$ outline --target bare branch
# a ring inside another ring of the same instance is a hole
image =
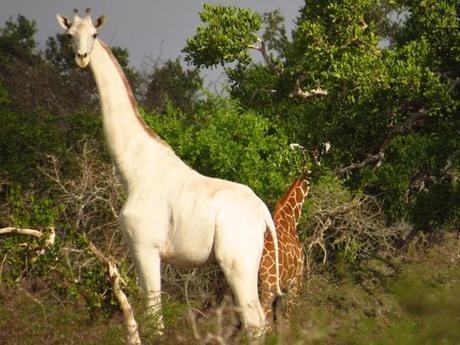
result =
[[[312,251],[314,246],[317,245],[322,249],[324,255],[323,256],[323,263],[326,263],[327,259],[327,253],[326,246],[324,238],[324,234],[327,229],[332,225],[332,221],[330,217],[329,217],[323,222],[318,216],[317,218],[319,226],[315,228],[315,230],[312,236],[305,241],[308,242],[307,249],[307,253],[310,255]]]
[[[301,89],[301,84],[304,80],[306,77],[305,73],[304,73],[295,81],[295,85],[294,90],[290,95],[290,97],[294,97],[300,100],[304,101],[312,97],[321,96],[325,96],[328,94],[327,90],[326,90],[322,88],[313,89],[309,91],[305,91]]]
[[[91,241],[89,244],[89,248],[93,253],[103,264],[107,266],[110,280],[115,296],[119,302],[124,316],[127,333],[127,345],[141,345],[141,342],[138,330],[137,322],[135,321],[134,314],[133,310],[125,294],[119,285],[124,282],[119,273],[115,262],[113,258],[104,256],[95,246]]]
[[[294,97],[302,100],[306,100],[312,97],[321,96],[327,96],[328,94],[327,90],[321,88],[313,89],[309,91],[305,91],[301,89],[299,85],[297,85],[295,89],[291,94]]]
[[[267,50],[265,41],[258,37],[257,38],[257,43],[259,44],[253,44],[248,47],[252,49],[259,51],[262,55],[263,58],[270,70],[278,74],[280,74],[283,70],[280,66],[276,65],[273,61]]]
[[[0,229],[0,235],[3,234],[17,234],[33,236],[33,237],[40,238],[45,235],[45,233],[41,231],[33,229],[21,228],[11,227],[8,227]],[[54,227],[52,225],[50,228],[50,232],[45,242],[45,248],[49,248],[50,247],[54,244],[55,240],[55,236],[56,236]]]
[[[376,166],[379,166],[382,162],[384,158],[384,153],[388,147],[392,139],[396,136],[405,134],[410,131],[415,127],[419,125],[423,122],[428,118],[428,112],[424,108],[415,113],[411,113],[404,123],[398,126],[393,127],[390,131],[384,138],[380,147],[379,151],[375,154],[369,154],[366,159],[360,162],[350,164],[349,166],[344,167],[337,170],[337,175],[342,175],[351,171],[360,169],[372,163],[376,162]]]
[[[248,47],[258,51],[261,53],[264,60],[269,69],[279,75],[285,70],[283,68],[275,64],[269,53],[268,53],[265,41],[258,37],[257,38],[257,44],[253,44]],[[313,89],[309,91],[305,91],[301,89],[300,85],[301,79],[296,80],[296,86],[294,90],[291,94],[291,96],[301,100],[306,100],[312,97],[322,96],[326,96],[328,94],[327,90],[321,88]],[[265,91],[265,90],[256,90],[251,98],[251,101],[257,93]],[[276,90],[267,90],[268,92],[272,93],[276,93]]]
[[[277,90],[273,89],[256,89],[253,93],[250,99],[249,98],[249,103],[252,103],[253,99],[254,101],[255,96],[261,93],[269,94],[273,94],[277,93]]]

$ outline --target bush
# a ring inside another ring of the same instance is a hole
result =
[[[179,157],[196,170],[204,175],[226,179],[249,185],[268,205],[274,205],[279,197],[298,171],[298,152],[291,150],[286,136],[280,128],[271,124],[269,120],[251,110],[243,110],[237,102],[217,98],[213,98],[208,102],[203,104],[194,116],[188,117],[170,106],[165,116],[152,113],[143,113],[144,118],[151,127],[173,147]]]
[[[45,248],[43,238],[35,239],[21,235],[1,235],[0,240],[0,256],[4,258],[1,267],[2,280],[9,285],[15,285],[25,280],[34,281],[44,289],[49,290],[57,296],[75,301],[85,300],[87,309],[92,313],[96,310],[110,313],[117,304],[109,286],[105,269],[87,249],[89,240],[97,244],[104,252],[114,254],[118,259],[120,269],[123,275],[135,274],[127,257],[127,250],[119,232],[117,218],[123,197],[120,184],[111,165],[104,161],[104,152],[100,152],[88,141],[80,143],[81,153],[77,154],[74,168],[70,176],[63,166],[63,162],[53,155],[38,168],[39,177],[49,188],[41,192],[34,190],[24,192],[20,186],[9,185],[6,202],[1,209],[4,220],[2,226],[9,226],[38,229],[47,234],[52,226],[56,231],[56,239],[53,245]],[[129,284],[128,290],[134,291],[135,279],[126,279]]]
[[[311,193],[307,198],[305,215],[302,222],[299,226],[299,232],[306,249],[308,267],[321,260],[325,263],[329,259],[329,267],[336,267],[339,263],[344,263],[357,266],[362,262],[375,257],[386,258],[396,253],[410,228],[409,224],[403,223],[397,223],[392,225],[387,223],[381,205],[376,198],[359,192],[352,192],[345,187],[341,181],[334,177],[326,175],[320,178],[312,187]]]

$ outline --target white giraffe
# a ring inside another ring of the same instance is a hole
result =
[[[147,299],[147,305],[158,318],[162,330],[160,261],[184,267],[200,266],[216,260],[220,266],[234,295],[243,326],[247,329],[260,335],[264,330],[265,320],[258,295],[258,270],[264,242],[264,234],[268,227],[277,248],[276,230],[268,209],[249,187],[225,180],[203,176],[186,165],[163,140],[148,127],[138,113],[133,95],[124,73],[108,47],[97,38],[98,30],[107,21],[105,16],[99,17],[93,25],[88,9],[86,16],[81,18],[76,10],[73,22],[63,15],[57,15],[58,22],[71,38],[76,62],[82,68],[90,65],[99,91],[103,117],[104,133],[115,165],[121,176],[128,195],[120,215],[121,228],[128,244],[131,256],[135,263],[141,287]],[[275,291],[281,295],[278,282]]]

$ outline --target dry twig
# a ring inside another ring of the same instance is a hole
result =
[[[204,345],[216,343],[222,345],[226,345],[228,340],[233,333],[233,329],[230,327],[224,327],[224,311],[229,309],[229,304],[231,303],[228,298],[224,298],[223,302],[216,308],[214,310],[216,318],[216,326],[217,328],[215,334],[210,332],[206,332],[206,334],[201,334],[196,317],[196,315],[199,311],[191,305],[189,298],[188,287],[192,274],[186,278],[184,283],[185,287],[185,297],[188,308],[188,317],[191,323],[193,333],[195,340],[199,343]]]
[[[108,272],[110,280],[115,296],[119,302],[124,316],[127,333],[127,345],[141,345],[141,342],[138,330],[137,322],[135,321],[134,314],[133,310],[125,294],[121,288],[121,283],[124,283],[122,278],[118,271],[114,258],[104,256],[95,246],[91,241],[89,244],[89,248],[98,259],[108,268]]]

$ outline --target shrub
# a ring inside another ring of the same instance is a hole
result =
[[[308,197],[305,207],[306,211],[302,222],[299,226],[300,236],[303,241],[307,255],[307,264],[311,265],[321,260],[325,262],[329,259],[331,266],[335,266],[339,263],[343,262],[354,265],[373,257],[381,257],[390,256],[395,253],[410,228],[408,224],[404,223],[388,224],[385,219],[381,205],[376,198],[357,192],[352,192],[345,187],[341,181],[334,177],[324,175],[312,187],[311,193]]]
[[[173,147],[176,152],[185,162],[198,171],[208,176],[217,177],[242,183],[248,185],[265,201],[270,205],[274,205],[278,197],[283,194],[285,188],[298,172],[298,167],[294,162],[298,161],[297,152],[291,150],[286,136],[280,128],[271,124],[269,120],[251,110],[243,110],[237,102],[218,98],[213,98],[202,106],[193,117],[186,116],[176,109],[169,107],[166,115],[162,116],[152,113],[143,113],[144,118],[151,127]]]

